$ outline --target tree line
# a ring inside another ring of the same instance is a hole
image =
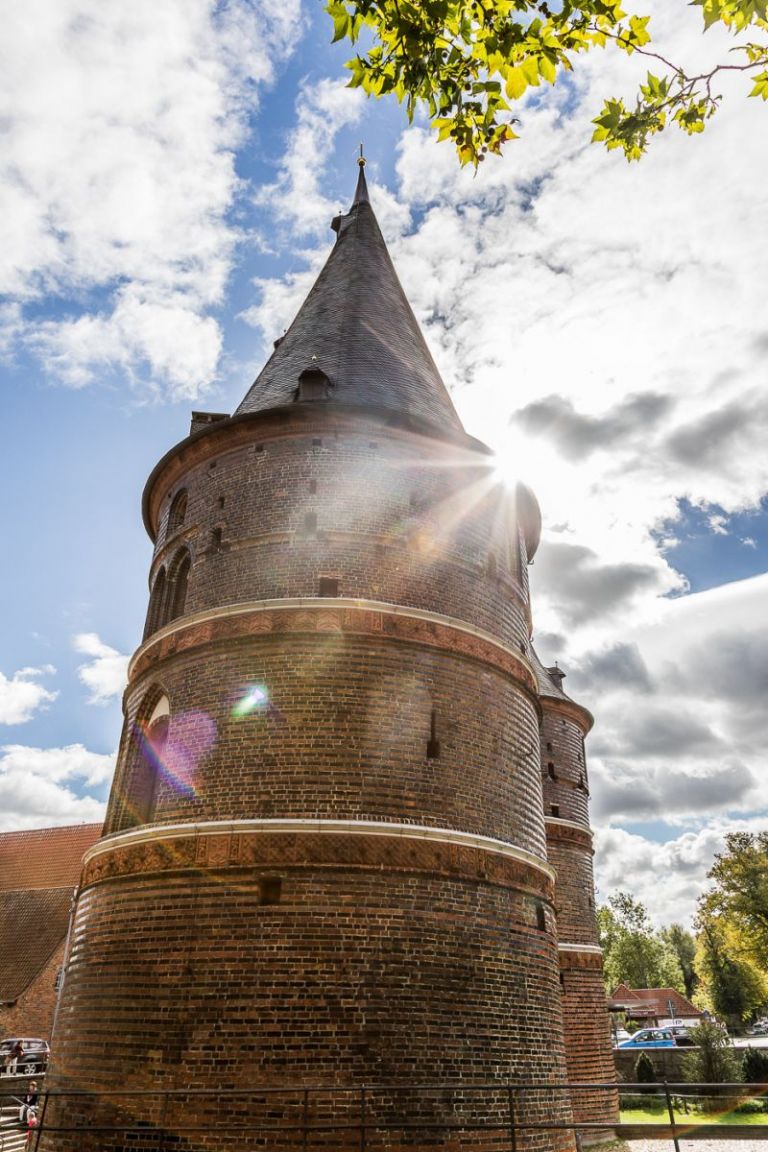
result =
[[[716,856],[708,875],[709,885],[699,900],[692,931],[677,923],[655,930],[646,907],[626,892],[615,893],[597,912],[600,942],[604,952],[605,982],[610,991],[622,982],[632,988],[673,987],[698,1006],[725,1020],[731,1028],[741,1026],[768,1005],[768,832],[726,834],[724,850]]]

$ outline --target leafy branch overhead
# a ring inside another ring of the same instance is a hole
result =
[[[488,153],[500,153],[505,143],[517,137],[514,107],[529,88],[555,83],[573,68],[577,54],[608,46],[649,57],[655,61],[632,106],[619,99],[608,99],[596,119],[593,138],[610,149],[621,148],[628,160],[639,159],[653,136],[671,122],[689,134],[700,133],[721,99],[712,85],[723,71],[740,71],[750,76],[751,94],[768,101],[768,42],[756,42],[749,36],[768,33],[768,0],[692,0],[692,5],[701,9],[705,28],[722,23],[736,38],[729,61],[695,76],[653,50],[647,17],[626,14],[616,0],[448,0],[330,0],[325,6],[334,23],[334,40],[347,39],[359,49],[346,66],[353,72],[349,84],[377,97],[392,94],[405,104],[411,121],[419,104],[425,105],[438,139],[453,139],[461,165],[482,163]]]

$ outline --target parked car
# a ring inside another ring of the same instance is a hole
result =
[[[631,1039],[632,1034],[626,1028],[618,1028],[614,1031],[613,1040],[614,1046],[618,1046],[620,1042]]]
[[[691,1038],[687,1027],[683,1026],[672,1026],[668,1029],[672,1034],[675,1040],[677,1046],[694,1046],[694,1040]]]
[[[0,1075],[14,1074],[9,1072],[6,1065],[15,1046],[20,1043],[23,1051],[16,1064],[15,1075],[24,1075],[43,1074],[46,1070],[50,1053],[49,1045],[45,1040],[37,1038],[13,1037],[0,1040]]]
[[[649,1048],[676,1047],[676,1041],[670,1029],[661,1029],[645,1028],[637,1031],[630,1039],[622,1041],[616,1046],[620,1049],[633,1048]]]

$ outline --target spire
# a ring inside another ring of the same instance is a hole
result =
[[[444,430],[461,431],[462,426],[394,269],[369,199],[361,147],[357,185],[350,211],[331,222],[337,240],[318,278],[291,325],[235,413],[251,413],[303,402],[334,402],[399,413],[402,417],[425,421]]]
[[[353,201],[353,207],[361,203],[370,203],[365,175],[365,169],[366,161],[363,152],[363,145],[360,143],[360,155],[358,160],[359,172],[357,184]]]

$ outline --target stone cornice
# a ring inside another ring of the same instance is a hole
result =
[[[546,832],[548,841],[563,843],[571,843],[592,850],[592,831],[575,822],[560,818],[545,816],[545,822]]]
[[[147,671],[159,660],[212,643],[246,637],[308,633],[369,635],[377,638],[438,648],[482,661],[510,676],[536,698],[536,681],[534,671],[522,653],[504,644],[489,633],[454,618],[420,609],[383,602],[345,598],[303,598],[245,602],[184,616],[162,628],[141,645],[130,661],[128,672],[129,684]]]
[[[540,858],[503,841],[450,829],[369,821],[294,819],[243,820],[145,827],[107,837],[92,847],[84,856],[83,886],[118,877],[157,872],[254,868],[273,869],[301,867],[368,868],[425,871],[459,875],[468,879],[518,888],[551,901],[555,871]]]
[[[558,943],[560,970],[587,970],[601,972],[603,967],[603,951],[599,946],[575,943]]]

